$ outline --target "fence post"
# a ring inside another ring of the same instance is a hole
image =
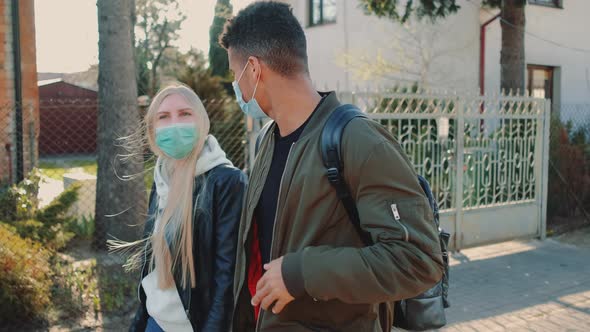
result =
[[[545,151],[544,149],[545,139],[544,131],[545,127],[545,119],[546,105],[545,101],[539,101],[539,105],[537,110],[536,125],[535,140],[534,157],[535,162],[534,166],[535,182],[535,199],[538,213],[537,226],[537,235],[539,238],[543,238],[542,222],[543,206],[545,204],[543,200],[543,181],[544,163],[543,163]]]
[[[464,173],[463,169],[464,165],[464,141],[465,125],[464,108],[467,103],[459,96],[457,99],[457,114],[456,141],[456,148],[457,154],[456,163],[456,173],[455,202],[455,209],[456,213],[455,220],[455,250],[459,251],[462,248],[463,240],[462,221],[463,217],[463,179]]]
[[[545,204],[543,200],[543,179],[544,167],[543,163],[545,151],[544,149],[545,139],[544,131],[545,127],[545,121],[546,103],[544,102],[539,102],[538,113],[536,119],[535,146],[534,151],[535,165],[534,163],[535,185],[535,199],[538,212],[538,230],[537,235],[539,238],[543,238],[542,223],[543,205]]]
[[[543,134],[542,132],[543,143],[542,154],[540,162],[542,162],[542,177],[540,182],[542,183],[541,191],[540,226],[540,237],[543,241],[546,237],[547,211],[548,191],[548,177],[550,146],[549,147],[550,139],[551,111],[551,104],[550,100],[545,100],[543,116]]]

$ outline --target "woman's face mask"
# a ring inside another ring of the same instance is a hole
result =
[[[195,116],[194,112],[181,95],[170,95],[164,99],[157,112],[155,122],[155,135],[157,146],[168,156],[174,159],[183,159],[192,152],[196,143],[200,138],[200,134],[196,125]]]
[[[174,159],[182,159],[190,154],[199,138],[199,133],[195,125],[196,124],[178,123],[169,126],[156,129],[156,143],[160,149],[170,157]]]

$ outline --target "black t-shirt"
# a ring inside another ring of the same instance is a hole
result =
[[[309,118],[297,130],[285,137],[281,137],[277,125],[273,133],[275,136],[275,143],[273,157],[267,178],[262,193],[255,211],[255,216],[258,227],[258,235],[263,265],[270,261],[271,245],[275,220],[280,185],[291,147],[299,138],[308,123],[324,100],[323,97]]]

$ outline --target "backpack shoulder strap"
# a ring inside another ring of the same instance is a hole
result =
[[[269,121],[261,128],[256,139],[255,148],[255,154],[256,156],[259,150],[260,146],[260,145],[262,142],[267,133],[274,122],[275,121]]]
[[[362,230],[356,204],[350,193],[350,190],[344,180],[343,173],[344,168],[341,151],[341,142],[344,130],[350,121],[356,118],[368,118],[356,106],[347,104],[340,106],[333,111],[326,122],[322,131],[320,139],[320,148],[324,166],[326,167],[328,180],[335,189],[338,197],[341,201],[348,214],[349,218],[365,245],[372,245],[372,240],[369,234]]]
[[[437,203],[428,181],[422,176],[418,174],[418,180],[423,192],[425,193],[427,200],[428,198],[429,205],[431,209],[433,212],[434,220],[435,224],[439,230],[440,232],[440,227],[439,212],[438,203]]]
[[[345,128],[352,119],[359,117],[367,118],[355,105],[346,104],[338,107],[331,113],[323,128],[320,139],[322,158],[325,166],[328,170],[334,168],[341,171],[344,167],[341,156],[341,149],[340,147],[343,133]]]

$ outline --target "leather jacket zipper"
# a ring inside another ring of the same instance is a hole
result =
[[[192,294],[192,285],[189,285],[188,290],[188,299],[186,313],[189,320],[190,322],[190,310]],[[194,219],[196,215],[197,205],[197,201],[195,197],[194,207],[193,208],[193,213],[192,217],[194,221]],[[195,240],[193,237],[193,245],[194,247],[194,242]],[[192,230],[193,234],[195,233],[193,228]],[[194,223],[193,222],[193,227],[195,227]]]
[[[144,262],[143,262],[140,274],[140,279],[137,288],[137,294],[139,302],[141,303],[140,294],[140,289],[143,278],[145,266],[147,259],[147,247],[149,243],[148,240],[145,245],[144,252]]]
[[[405,237],[404,238],[405,242],[409,242],[409,232],[406,226],[402,223],[397,206],[397,204],[391,204],[391,210],[395,220],[399,223],[402,228],[403,228]]]

